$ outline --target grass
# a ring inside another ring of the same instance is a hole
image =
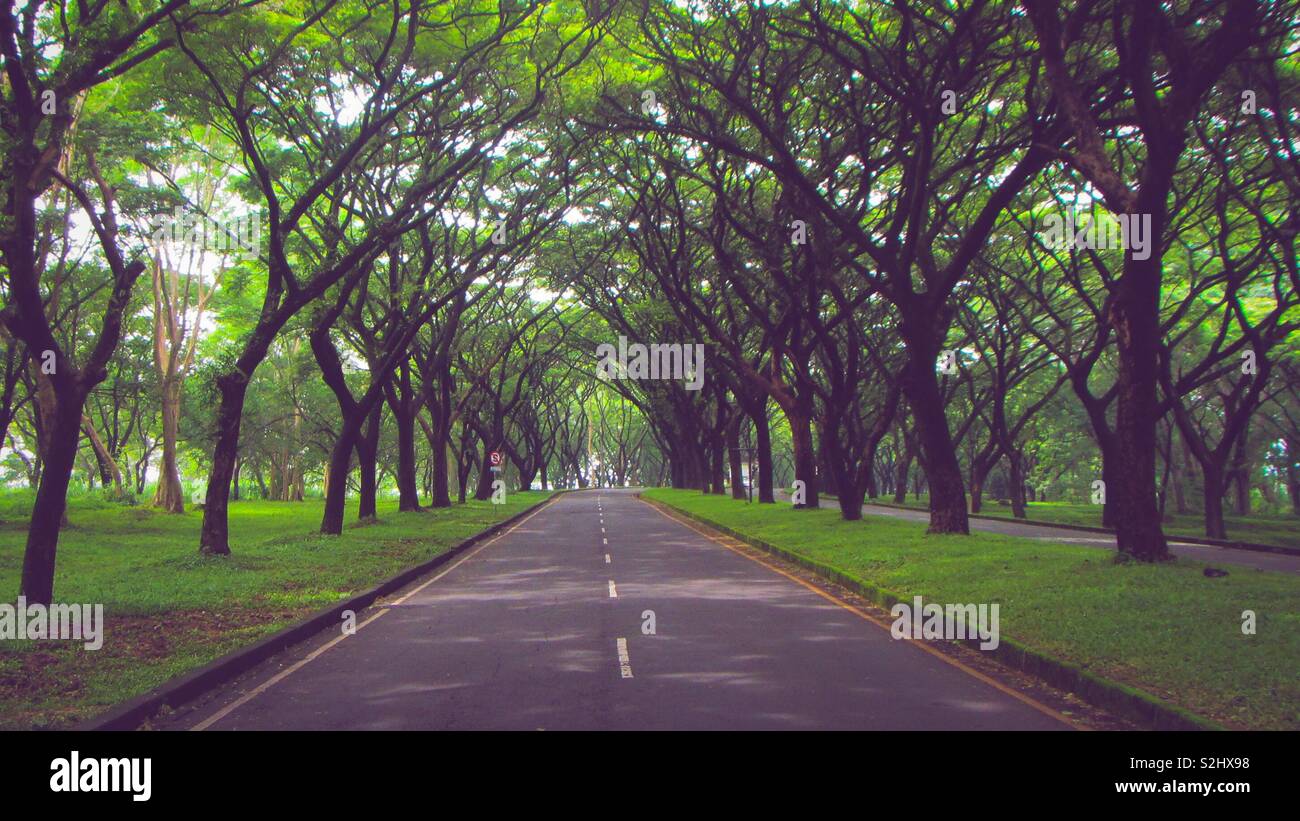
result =
[[[794,510],[790,505],[756,505],[692,491],[653,489],[644,494],[716,523],[837,568],[851,576],[909,598],[918,594],[935,603],[1000,603],[1001,635],[1110,679],[1134,686],[1194,713],[1235,728],[1300,730],[1300,576],[1234,567],[1225,578],[1206,578],[1202,564],[1183,559],[1156,566],[1114,562],[1112,552],[986,533],[963,536],[926,536],[923,525],[875,515],[847,523],[833,510]],[[1242,635],[1242,611],[1253,610],[1257,616],[1256,635]]]
[[[1300,518],[1293,515],[1253,513],[1246,517],[1225,512],[1225,524],[1229,539],[1287,547],[1300,547]],[[1026,516],[1030,521],[1101,527],[1101,509],[1097,505],[1048,501],[1027,503]],[[1204,518],[1198,513],[1186,514],[1169,514],[1163,526],[1165,535],[1205,537]],[[978,515],[1012,518],[1011,507],[998,504],[996,500],[985,500]],[[925,494],[917,498],[909,494],[904,506],[928,511],[929,500]],[[893,497],[882,497],[876,501],[893,504]]]
[[[519,492],[502,505],[481,502],[416,513],[397,513],[395,501],[380,502],[378,522],[349,522],[341,537],[327,537],[317,533],[324,502],[233,501],[230,508],[231,556],[205,558],[196,552],[202,512],[169,515],[148,508],[121,506],[90,496],[74,501],[60,539],[55,601],[104,604],[104,647],[94,652],[73,641],[0,641],[0,728],[58,728],[80,721],[237,648],[250,643],[436,555],[467,538],[547,497],[549,493]],[[18,591],[27,525],[22,492],[0,497],[0,580],[1,600],[12,602]]]

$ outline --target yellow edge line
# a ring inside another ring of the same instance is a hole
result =
[[[203,721],[190,728],[191,731],[203,731],[314,660],[350,636],[355,634],[389,612],[384,608],[357,626],[353,634],[342,634],[315,650],[305,657],[256,687]],[[401,604],[443,577],[491,545],[510,534],[551,505],[561,497],[557,495],[549,499],[540,507],[505,531],[480,545],[431,578],[392,603]]]
[[[652,501],[642,499],[662,515],[735,553],[760,565],[798,584],[883,630],[890,631],[890,627],[870,614],[832,594],[778,567],[733,546],[717,536],[696,527],[694,523],[671,514]],[[946,663],[1076,730],[1091,730],[1052,708],[921,642],[911,641],[906,644],[930,654]],[[744,543],[734,539],[739,545]]]

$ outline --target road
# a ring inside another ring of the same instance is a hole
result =
[[[1217,547],[1177,541],[1175,537],[1170,537],[1169,544],[1171,552],[1178,556],[1216,566],[1234,566],[1253,569],[1293,573],[1300,573],[1300,556]],[[1006,521],[970,518],[969,523],[971,531],[987,532],[1080,546],[1116,550],[1116,541],[1113,535],[1017,522],[1010,519]],[[909,510],[867,503],[862,508],[864,514],[885,516],[921,523],[929,522],[929,512],[922,510]],[[820,498],[818,507],[839,510],[839,502],[831,498]],[[779,490],[777,496],[788,500],[788,493]]]
[[[802,583],[718,543],[623,491],[567,493],[502,535],[476,547],[447,568],[360,616],[362,624],[353,636],[329,633],[252,671],[173,722],[177,729],[974,729],[1070,729],[1053,711],[902,639]],[[654,635],[642,633],[650,610],[654,615]]]

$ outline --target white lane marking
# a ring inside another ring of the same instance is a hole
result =
[[[614,580],[610,580],[608,583],[609,595],[610,598],[617,598],[617,592]]]
[[[609,554],[605,554],[605,561],[606,565],[611,563],[611,558]]]
[[[607,538],[602,538],[602,543],[607,546],[608,542]]]
[[[312,661],[345,639],[357,634],[360,630],[391,611],[385,607],[363,622],[357,625],[356,632],[342,634],[248,692],[208,718],[192,727],[189,731],[203,731]],[[390,604],[399,605],[445,576],[499,540],[509,535],[550,506],[556,497],[508,529],[476,547],[439,573]],[[377,601],[374,606],[383,606]]]
[[[603,535],[606,531],[604,527],[602,525],[601,530]]]
[[[622,678],[631,678],[633,677],[627,645],[627,639],[619,637],[616,641],[616,645]]]

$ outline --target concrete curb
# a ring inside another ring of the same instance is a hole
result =
[[[465,540],[427,561],[407,569],[378,585],[318,612],[304,620],[245,647],[228,653],[199,668],[172,679],[145,693],[122,703],[102,714],[71,727],[71,731],[112,730],[133,730],[164,707],[175,707],[192,700],[212,689],[229,681],[267,659],[327,629],[338,629],[344,610],[359,611],[384,595],[403,587],[549,504],[569,490],[557,490],[551,496]]]
[[[1013,639],[1002,636],[997,650],[984,651],[1006,666],[1034,676],[1059,689],[1073,693],[1088,703],[1156,730],[1224,730],[1223,726],[1164,701],[1137,688],[1098,676],[1068,662],[1030,648]],[[645,502],[665,508],[754,547],[780,557],[842,586],[887,609],[900,601],[910,602],[911,598],[873,585],[834,566],[813,560],[789,550],[738,532],[666,502],[636,495]],[[966,644],[978,649],[979,642],[979,638],[967,640]]]
[[[1257,552],[1272,553],[1300,557],[1300,549],[1286,546],[1228,540],[1222,540],[1165,533],[1167,541],[1180,543]],[[1045,521],[1033,519],[1024,519],[968,513],[968,518],[1019,525],[1034,526],[1108,535],[1114,535],[1115,531],[1107,528]],[[889,502],[864,501],[864,505],[869,505],[926,514],[926,509]],[[828,498],[836,498],[829,494],[821,494]]]

